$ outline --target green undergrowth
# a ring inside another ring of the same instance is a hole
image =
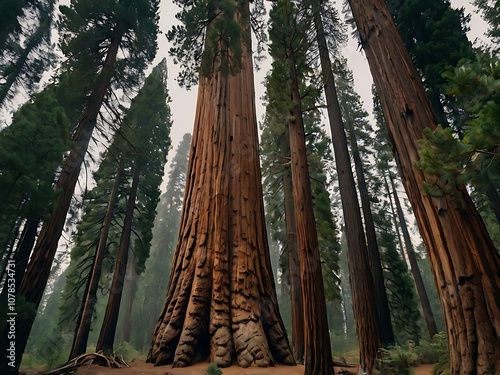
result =
[[[410,340],[405,346],[395,346],[380,350],[380,357],[378,361],[378,365],[381,375],[407,375],[414,373],[412,369],[420,364],[436,364],[433,370],[433,375],[449,375],[449,355],[446,332],[437,333],[432,339],[422,339],[417,347]]]
[[[207,367],[206,374],[209,375],[222,375],[223,373],[222,369],[217,366],[216,364],[212,363]]]

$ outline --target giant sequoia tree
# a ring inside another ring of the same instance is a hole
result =
[[[220,366],[229,366],[234,356],[241,366],[268,366],[276,362],[294,364],[285,330],[278,311],[273,275],[270,264],[264,219],[264,213],[260,175],[251,53],[250,20],[249,2],[215,1],[200,7],[185,4],[178,17],[185,21],[193,21],[173,30],[180,49],[197,57],[203,56],[199,83],[198,98],[180,231],[164,307],[155,329],[148,360],[156,365],[172,363],[175,367],[183,367],[202,359],[207,359]],[[196,40],[195,35],[202,35],[206,25],[205,49],[194,47],[188,44]]]
[[[422,185],[445,188],[437,178],[419,168],[418,140],[423,138],[425,127],[435,128],[437,122],[420,80],[383,0],[349,0],[351,7],[381,102],[404,185],[427,249],[444,311],[449,341],[451,374],[496,374],[500,368],[500,265],[500,256],[494,246],[479,215],[464,186],[459,185],[444,194],[430,196]]]

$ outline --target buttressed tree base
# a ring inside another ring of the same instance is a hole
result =
[[[171,364],[175,367],[182,367],[207,359],[221,367],[231,366],[234,357],[242,368],[254,365],[266,367],[276,362],[293,365],[294,361],[283,324],[278,309],[266,235],[258,150],[258,139],[255,107],[249,24],[248,16],[240,19],[243,28],[241,66],[235,74],[223,74],[220,61],[214,64],[211,74],[201,74],[181,224],[165,305],[154,331],[152,344],[147,361],[156,365]]]

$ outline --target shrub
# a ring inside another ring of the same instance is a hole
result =
[[[132,345],[127,342],[120,342],[119,344],[114,346],[114,351],[118,357],[119,356],[120,356],[127,362],[133,361],[141,356],[140,352],[135,349]]]
[[[380,349],[380,357],[378,361],[381,375],[397,374],[400,375],[409,375],[414,373],[411,367],[418,366],[418,356],[415,352],[412,343],[410,343],[407,349],[397,346],[391,347],[387,349]]]
[[[418,355],[420,363],[426,363],[430,364],[439,363],[445,363],[449,362],[449,351],[448,346],[447,337],[445,332],[440,332],[431,339],[427,340],[421,340],[419,346],[415,347],[415,351]]]
[[[212,363],[208,366],[206,373],[208,375],[221,375],[223,374],[222,369],[217,366],[216,364]]]

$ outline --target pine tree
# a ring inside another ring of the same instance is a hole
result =
[[[144,269],[144,263],[149,256],[152,234],[152,229],[160,193],[159,189],[170,144],[169,136],[171,124],[170,109],[167,103],[169,98],[166,86],[167,79],[166,60],[164,59],[146,79],[144,84],[138,94],[132,101],[130,108],[127,112],[118,136],[118,142],[122,144],[122,155],[127,155],[125,162],[125,168],[131,176],[130,186],[127,192],[127,203],[119,245],[108,302],[96,350],[101,350],[106,353],[112,352],[129,253],[129,249],[133,246],[136,262],[134,272],[141,273]],[[137,240],[132,241],[132,224],[135,218],[136,223],[134,232],[139,232]]]
[[[292,343],[296,360],[302,363],[304,356],[304,329],[302,317],[302,301],[296,237],[295,218],[290,168],[290,156],[289,135],[287,129],[289,118],[288,112],[292,106],[290,95],[289,74],[286,66],[280,58],[287,43],[295,44],[294,52],[298,61],[307,61],[307,56],[299,55],[312,45],[304,38],[304,50],[300,49],[300,43],[295,42],[301,38],[299,27],[294,27],[294,33],[284,26],[288,21],[283,21],[283,17],[295,17],[291,3],[277,3],[271,15],[272,25],[270,29],[271,39],[275,45],[271,49],[276,54],[272,72],[267,76],[266,91],[266,114],[262,127],[261,145],[263,156],[263,169],[267,215],[270,219],[271,235],[282,247],[281,263],[283,283],[288,284],[291,297],[292,321]],[[322,272],[327,300],[333,300],[339,297],[338,262],[339,245],[336,238],[337,230],[332,213],[332,204],[330,200],[326,178],[326,167],[331,164],[330,141],[320,125],[320,94],[314,82],[307,84],[307,70],[299,63],[297,71],[300,78],[300,88],[301,103],[304,108],[301,115],[307,136],[305,140],[314,212]]]
[[[5,0],[0,5],[0,51],[4,51],[6,42],[10,33],[17,33],[21,31],[21,26],[19,18],[23,12],[23,0]]]
[[[378,213],[376,220],[379,231],[379,242],[383,250],[381,257],[384,265],[387,294],[391,312],[391,316],[397,341],[400,345],[405,343],[409,340],[418,345],[421,336],[420,321],[421,317],[417,302],[415,290],[409,274],[405,259],[401,241],[396,240],[398,228],[396,209],[393,203],[393,199],[388,180],[392,177],[387,175],[387,173],[383,166],[386,163],[382,162],[379,166],[384,184],[384,194],[389,200]],[[400,247],[399,252],[396,245],[399,241]]]
[[[376,310],[373,277],[370,267],[367,247],[358,199],[349,155],[346,135],[333,74],[328,43],[321,11],[321,2],[312,0],[312,9],[320,62],[328,115],[331,132],[344,218],[346,229],[346,235],[349,254],[348,258],[351,289],[354,312],[358,336],[360,353],[360,369],[370,374],[374,368],[378,350],[380,346],[382,337],[386,338],[391,336],[381,330],[388,325],[379,324],[379,319],[387,319],[387,317],[379,317]],[[382,285],[379,281],[376,285]]]
[[[156,52],[156,45],[158,1],[134,0],[117,3],[89,3],[83,0],[74,0],[69,7],[60,7],[63,15],[60,25],[62,49],[68,59],[68,65],[81,73],[86,65],[89,75],[89,94],[78,123],[72,136],[74,147],[67,157],[61,168],[55,187],[58,197],[50,216],[45,220],[20,287],[19,294],[25,297],[26,301],[38,308],[49,276],[52,264],[77,182],[80,171],[102,104],[110,92],[111,88],[120,86],[128,89],[140,79],[146,64],[152,60]],[[16,358],[20,362],[33,321],[28,320],[22,324],[17,332]],[[118,55],[120,49],[126,56],[127,65]]]
[[[440,305],[437,312],[431,305],[429,296],[431,292],[436,292],[433,285],[429,291],[428,285],[425,285],[417,259],[416,251],[414,251],[407,224],[403,212],[396,188],[395,175],[397,172],[394,165],[392,147],[389,140],[387,130],[387,126],[384,119],[379,99],[374,87],[372,87],[374,114],[377,126],[374,145],[377,161],[377,168],[385,178],[385,173],[388,172],[388,176],[390,180],[394,202],[397,212],[398,220],[394,218],[396,234],[400,225],[403,236],[408,260],[410,264],[411,273],[417,290],[424,318],[431,338],[438,332],[435,315],[438,315],[441,310]],[[383,194],[378,192],[382,189],[382,180],[380,178],[374,182],[376,183],[372,194],[381,195]],[[392,199],[389,194],[389,204],[392,204]],[[401,243],[401,251],[403,247]]]
[[[52,200],[55,196],[52,190],[53,178],[57,166],[62,160],[65,149],[66,151],[69,126],[64,110],[57,101],[57,93],[58,89],[55,85],[51,85],[42,92],[34,96],[33,101],[27,102],[14,114],[12,124],[0,133],[0,246],[4,263],[15,250],[16,240],[21,240],[19,229],[27,226],[28,221],[34,221],[37,225],[39,220],[47,214]],[[20,284],[24,267],[19,263],[16,275]]]
[[[369,145],[366,140],[370,138],[372,130],[367,118],[368,114],[363,110],[360,97],[354,90],[354,79],[352,73],[348,68],[345,61],[340,61],[336,68],[339,101],[350,147],[351,154],[353,159],[364,222],[364,230],[366,234],[366,244],[371,271],[373,278],[377,313],[381,336],[382,345],[389,346],[394,344],[394,334],[392,326],[387,298],[380,253],[377,241],[377,236],[368,193],[367,172],[366,160],[370,158]]]
[[[5,107],[13,98],[16,92],[21,88],[29,95],[33,94],[42,76],[57,60],[50,40],[54,19],[54,12],[55,0],[34,1],[25,1],[7,1],[5,5],[10,7],[0,12],[8,18],[18,15],[16,21],[5,20],[5,24],[1,23],[6,26],[10,24],[11,30],[0,30],[0,76],[1,80],[0,89],[0,108]],[[22,6],[20,11],[18,6]]]
[[[299,271],[304,322],[304,358],[297,358],[298,362],[304,360],[306,374],[333,374],[328,326],[323,280],[320,272],[321,264],[318,237],[314,214],[310,176],[306,146],[304,119],[302,113],[303,104],[301,99],[300,86],[304,84],[306,69],[307,53],[312,43],[307,33],[311,19],[304,16],[294,3],[290,1],[276,2],[271,13],[271,42],[270,53],[275,58],[274,64],[286,78],[282,89],[288,93],[289,99],[285,106],[289,114],[286,124],[288,128],[292,195],[294,216],[286,219],[295,221]],[[281,101],[287,98],[282,95],[271,99]],[[294,322],[292,330],[300,328]],[[297,319],[292,315],[292,322]],[[290,269],[291,276],[294,270]],[[289,151],[285,149],[281,153]]]
[[[157,297],[163,295],[167,286],[179,229],[185,185],[191,135],[186,133],[176,149],[176,153],[173,157],[168,175],[168,181],[165,193],[160,198],[152,234],[151,253],[145,265],[145,271],[139,280],[138,293],[140,300],[140,304],[135,304],[133,312],[131,339],[134,346],[141,352],[149,345],[152,331],[163,306],[163,302]],[[144,319],[147,323],[145,329]]]
[[[81,275],[84,271],[80,270],[77,274],[73,273],[68,274],[68,284],[75,284],[72,278],[77,280],[77,287],[68,288],[71,295],[67,297],[77,301],[81,305],[78,314],[74,313],[75,327],[74,339],[70,353],[70,360],[85,353],[96,302],[97,302],[97,291],[99,286],[104,260],[109,255],[108,242],[113,244],[113,238],[110,234],[112,222],[115,215],[116,202],[119,197],[119,193],[126,194],[123,190],[124,159],[123,151],[119,150],[110,151],[111,157],[102,164],[95,175],[103,177],[98,179],[96,188],[92,190],[93,194],[100,191],[97,196],[102,198],[94,202],[92,209],[86,211],[87,215],[83,217],[79,226],[77,239],[91,235],[89,244],[84,245],[86,257],[78,262],[88,264],[91,258],[89,271],[82,281]],[[109,179],[110,173],[104,173],[107,167],[114,176],[111,189],[102,185]],[[82,227],[90,224],[85,220],[97,214],[98,220],[92,220],[89,232]],[[80,289],[83,283],[87,284],[82,296]],[[76,304],[69,304],[69,308],[76,306]],[[89,255],[94,247],[94,255]],[[81,245],[81,240],[76,242]],[[105,207],[104,213],[101,207]]]

